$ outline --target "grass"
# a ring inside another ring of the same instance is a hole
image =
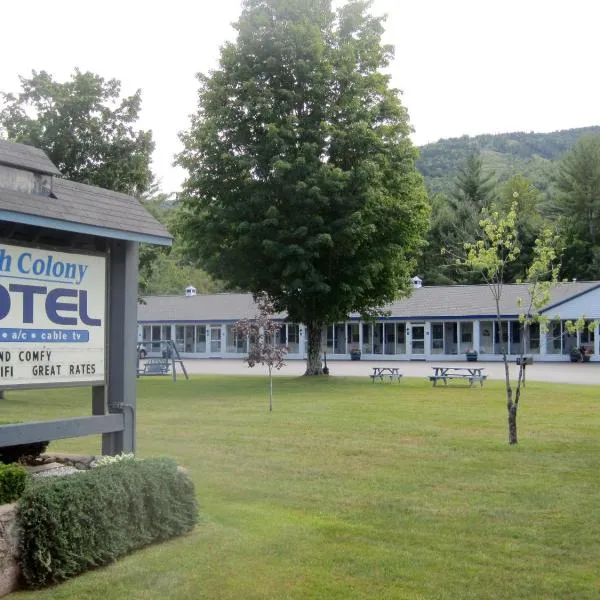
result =
[[[259,377],[199,377],[175,383],[166,379],[141,380],[138,385],[138,454],[143,457],[169,455],[188,468],[196,484],[202,521],[191,535],[137,552],[116,563],[47,590],[15,593],[14,599],[278,599],[535,599],[598,598],[600,594],[600,468],[600,408],[598,387],[528,383],[519,415],[520,444],[508,447],[503,390],[499,382],[488,381],[483,389],[454,386],[434,388],[421,379],[404,379],[401,384],[372,383],[366,378],[276,378],[273,414],[268,414],[266,380]],[[90,414],[89,390],[10,392],[0,405],[2,419],[23,420]],[[52,443],[49,450],[98,452],[99,439],[83,438]]]

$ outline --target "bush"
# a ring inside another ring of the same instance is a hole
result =
[[[20,500],[19,514],[21,532],[20,545],[20,567],[25,582],[31,587],[39,587],[66,579],[93,567],[108,563],[135,549],[182,534],[192,529],[197,521],[197,508],[193,484],[187,476],[178,471],[175,462],[165,459],[152,459],[139,461],[123,461],[64,477],[39,480],[28,486]]]
[[[8,465],[0,464],[0,505],[12,502],[18,499],[24,491],[27,475],[27,473],[23,467],[16,465]]]

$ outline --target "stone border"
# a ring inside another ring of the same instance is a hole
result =
[[[18,505],[16,502],[10,504],[0,505],[0,597],[4,596],[18,589],[20,570],[17,562],[18,554],[18,540],[17,517]]]
[[[18,527],[17,523],[18,509],[18,501],[10,504],[0,505],[0,598],[18,589],[20,572],[18,564]],[[90,468],[91,464],[97,457],[93,455],[78,455],[62,453],[46,453],[39,456],[34,463],[25,467],[31,475],[47,471],[59,470],[65,467],[73,467],[79,470],[86,470]]]

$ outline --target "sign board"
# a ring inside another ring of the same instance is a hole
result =
[[[61,252],[0,244],[0,388],[5,389],[18,386],[90,385],[105,382],[105,368],[106,261],[104,256]]]

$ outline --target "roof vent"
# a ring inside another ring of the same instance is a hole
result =
[[[192,296],[196,296],[197,294],[197,289],[193,286],[190,285],[185,288],[185,294],[187,297]]]
[[[413,287],[414,288],[421,288],[423,283],[423,280],[417,276],[416,276],[411,279]]]

